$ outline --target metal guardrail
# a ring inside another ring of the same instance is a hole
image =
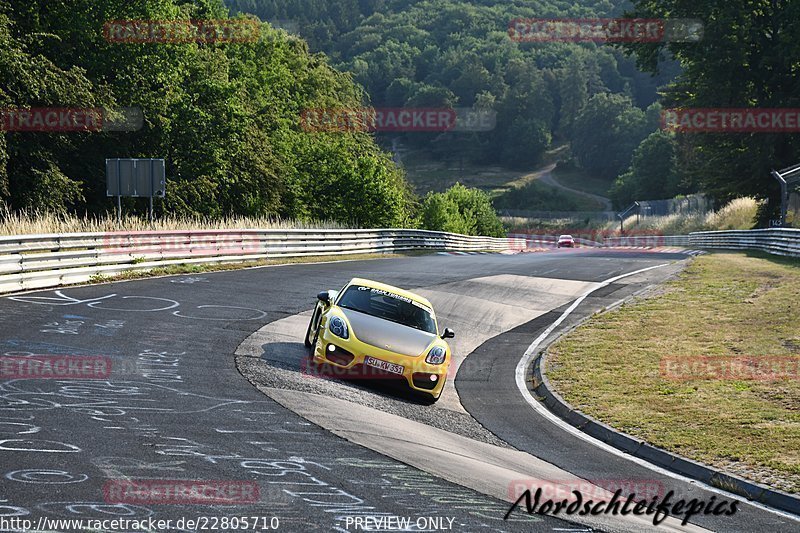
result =
[[[361,253],[389,253],[417,250],[448,251],[519,250],[544,244],[554,246],[557,236],[511,234],[508,238],[479,237],[422,230],[387,229],[383,230],[230,230],[55,234],[0,237],[0,293],[53,287],[90,281],[94,277],[182,264],[243,262],[262,259],[310,256],[330,256]],[[591,239],[575,238],[578,245],[596,247],[636,247],[687,246],[712,249],[755,249],[778,255],[800,257],[800,229],[773,228],[760,230],[695,232],[689,235],[668,236],[642,235],[603,238],[601,242]]]
[[[603,238],[603,246],[628,247],[646,247],[679,246],[706,249],[759,250],[773,254],[791,257],[800,257],[800,229],[779,228],[769,229],[708,231],[693,232],[688,235],[640,235],[609,237]]]
[[[639,235],[623,236],[607,237],[603,240],[604,246],[623,247],[651,247],[674,246],[690,246],[689,235],[669,235],[669,236],[653,234],[654,235]]]
[[[526,248],[535,248],[541,246],[555,247],[560,236],[548,233],[530,233],[513,233],[509,234],[509,238],[524,242]],[[591,247],[601,247],[602,243],[595,240],[578,237],[574,237],[575,243],[580,246]]]
[[[690,246],[691,244],[688,235],[673,235],[671,236],[664,236],[664,246]]]
[[[800,257],[800,229],[778,228],[771,229],[739,230],[692,232],[689,236],[689,242],[692,247],[711,249],[732,249],[736,250],[747,249],[760,250],[772,254],[793,257]]]
[[[575,242],[580,246],[591,247],[621,247],[644,248],[653,248],[667,246],[689,246],[689,235],[681,235],[666,236],[653,233],[641,233],[632,235],[618,236],[607,235],[605,230],[588,230],[585,234],[588,238],[581,237],[580,234],[573,234]],[[524,240],[530,248],[540,245],[555,246],[559,235],[548,233],[529,232],[512,234],[508,236]]]
[[[663,235],[642,231],[637,234],[633,230],[631,235],[615,236],[605,235],[603,231],[587,232],[591,239],[575,238],[576,242],[582,246],[605,247],[654,248],[669,246],[707,249],[760,250],[772,254],[793,257],[800,257],[800,229],[782,228],[772,228],[770,229],[711,231],[693,232],[688,235]],[[512,236],[526,241],[529,247],[535,245],[554,246],[558,236],[545,234],[512,234]]]
[[[0,237],[0,293],[54,287],[75,283],[84,283],[98,276],[109,276],[128,271],[145,270],[179,264],[242,262],[263,259],[309,256],[328,256],[363,253],[390,253],[415,250],[470,251],[521,249],[525,247],[524,239],[480,237],[422,230],[305,230],[238,230],[84,233]]]

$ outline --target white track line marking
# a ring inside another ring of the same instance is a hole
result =
[[[670,263],[664,263],[617,276],[606,280],[577,298],[569,308],[564,311],[560,317],[532,342],[517,365],[515,372],[515,379],[518,389],[527,403],[539,414],[563,430],[607,452],[635,463],[663,475],[685,482],[702,486],[706,490],[784,517],[800,523],[800,517],[747,499],[738,495],[722,490],[707,484],[670,471],[628,454],[585,433],[564,421],[551,412],[533,397],[528,390],[525,380],[526,371],[537,350],[538,346],[592,293],[620,279],[665,266]]]

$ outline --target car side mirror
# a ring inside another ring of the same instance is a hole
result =
[[[452,329],[448,328],[444,328],[444,330],[441,336],[442,339],[454,338],[455,334],[455,333]]]
[[[318,300],[319,300],[327,304],[328,303],[330,302],[330,295],[328,291],[321,291],[323,292],[319,292],[317,296]]]

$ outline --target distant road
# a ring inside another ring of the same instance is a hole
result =
[[[565,191],[592,199],[603,204],[604,208],[603,210],[609,212],[613,212],[613,208],[611,200],[609,198],[565,186],[558,181],[552,173],[557,163],[553,163],[536,172],[535,171],[536,177],[534,178],[547,185],[561,189]]]

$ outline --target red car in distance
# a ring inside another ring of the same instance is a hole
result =
[[[565,247],[574,248],[575,244],[574,238],[570,234],[561,235],[558,239],[557,244],[557,248]]]

